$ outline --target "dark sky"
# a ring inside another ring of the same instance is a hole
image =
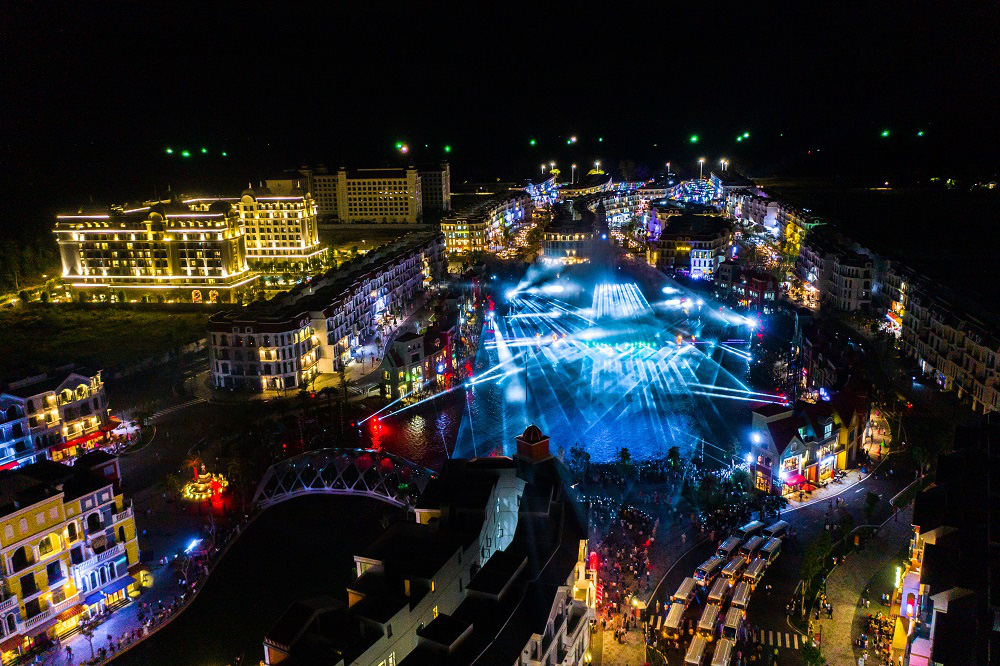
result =
[[[0,227],[49,222],[54,211],[80,201],[136,200],[166,189],[231,188],[305,162],[368,166],[401,159],[393,143],[406,140],[415,159],[439,159],[448,143],[455,181],[523,177],[543,161],[616,164],[626,158],[654,168],[668,161],[689,173],[698,157],[726,157],[750,175],[852,173],[881,176],[990,175],[998,169],[998,12],[995,3],[899,3],[895,9],[862,7],[861,3],[797,3],[782,11],[772,4],[691,3],[690,11],[670,2],[665,10],[603,2],[593,14],[575,2],[562,12],[543,13],[536,4],[490,12],[433,9],[438,3],[418,3],[418,10],[366,2],[330,4],[326,13],[292,3],[179,3],[6,4],[0,12],[2,149],[7,195]],[[734,138],[746,130],[752,138],[737,144]],[[177,154],[185,147],[195,154],[186,161]],[[564,144],[570,134],[580,138],[571,149]]]

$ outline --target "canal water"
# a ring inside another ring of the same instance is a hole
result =
[[[292,602],[324,595],[343,600],[345,586],[354,576],[353,556],[383,532],[383,516],[401,516],[400,510],[375,500],[342,496],[307,496],[293,499],[265,511],[234,544],[209,578],[197,599],[172,623],[152,637],[113,662],[117,666],[148,666],[152,664],[182,664],[186,666],[216,666],[233,663],[240,656],[243,664],[257,664],[263,657],[263,637]]]

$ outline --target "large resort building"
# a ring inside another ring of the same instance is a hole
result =
[[[214,387],[257,391],[305,388],[318,373],[332,373],[342,368],[368,339],[386,332],[390,320],[416,299],[432,279],[440,276],[445,268],[443,239],[437,232],[417,232],[363,255],[270,301],[214,314],[208,324],[212,383]]]
[[[216,201],[226,201],[235,207],[244,231],[247,263],[253,268],[262,272],[305,271],[321,262],[326,250],[320,246],[317,223],[317,204],[311,195],[297,187],[285,193],[273,193],[266,189],[258,191],[251,189],[245,190],[239,198],[196,198],[183,201],[194,211],[208,210]]]
[[[292,665],[324,663],[333,666],[464,666],[474,664],[549,664],[576,665],[590,662],[589,639],[596,598],[596,572],[588,568],[587,506],[575,500],[565,469],[549,452],[549,439],[532,425],[518,438],[516,457],[448,461],[441,475],[432,479],[417,501],[409,520],[391,525],[381,537],[354,557],[357,578],[347,586],[346,599],[325,599],[294,603],[264,637],[264,663]]]
[[[229,202],[218,200],[196,210],[181,202],[164,201],[129,209],[119,206],[101,211],[82,211],[58,215],[55,230],[62,260],[62,277],[66,284],[91,298],[126,300],[175,301],[199,303],[237,302],[254,288],[258,277],[248,266],[244,227],[237,212]]]

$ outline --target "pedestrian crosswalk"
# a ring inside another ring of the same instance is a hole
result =
[[[767,630],[760,629],[754,632],[753,637],[754,642],[759,642],[766,646],[787,649],[799,650],[804,640],[798,633],[781,631]]]
[[[155,421],[162,417],[200,403],[206,402],[205,398],[197,398],[190,401],[162,409],[156,412],[150,417],[150,421]]]

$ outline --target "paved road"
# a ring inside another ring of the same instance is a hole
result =
[[[798,534],[796,540],[784,544],[781,554],[767,571],[748,608],[747,620],[769,638],[772,634],[795,633],[786,619],[785,605],[791,598],[798,583],[803,551],[819,534],[830,517],[828,503],[824,502],[785,512],[781,517],[794,526]],[[892,510],[888,501],[914,479],[915,465],[908,454],[892,454],[876,472],[854,486],[846,488],[838,497],[846,502],[845,511],[851,514],[857,525],[865,524],[864,503],[868,491],[882,495],[872,522],[877,525],[892,515]],[[779,657],[785,652],[798,652],[785,641],[779,647]],[[781,663],[798,663],[797,656],[789,655],[792,660]],[[887,473],[890,469],[894,470],[890,477]]]

